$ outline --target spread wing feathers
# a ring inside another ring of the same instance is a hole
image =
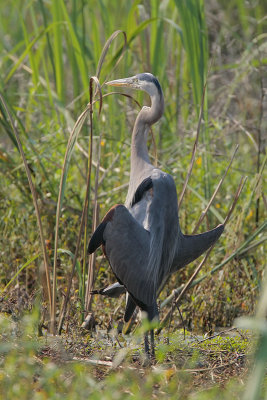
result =
[[[171,176],[159,170],[155,169],[152,173],[153,191],[151,201],[148,207],[147,218],[145,225],[146,229],[150,232],[150,245],[148,263],[146,270],[146,277],[153,281],[155,297],[161,280],[162,280],[164,276],[169,274],[170,268],[175,254],[175,250],[178,231],[178,216],[177,197],[175,184]]]
[[[106,221],[102,221],[98,227],[97,227],[90,240],[88,247],[88,253],[91,254],[96,251],[97,248],[104,244],[103,241],[103,234],[106,227],[107,222]]]
[[[114,273],[119,281],[125,286],[127,290],[137,301],[147,305],[152,304],[156,296],[154,292],[154,286],[150,276],[146,274],[150,245],[150,233],[140,225],[132,216],[126,207],[121,205],[116,207],[115,211],[111,220],[106,225],[103,236],[104,241],[105,252]]]
[[[207,250],[218,240],[222,233],[224,229],[224,225],[220,224],[215,228],[209,231],[200,234],[194,235],[184,235],[180,232],[176,254],[171,267],[171,274],[196,259]]]

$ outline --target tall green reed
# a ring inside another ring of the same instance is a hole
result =
[[[192,84],[193,97],[196,116],[198,116],[200,111],[202,94],[204,93],[204,86],[208,79],[208,46],[206,20],[204,9],[204,1],[192,0],[187,1],[183,0],[182,1],[176,0],[175,4],[179,12],[180,19],[180,23],[182,30],[182,40],[185,51],[186,57],[184,65],[184,77],[187,82],[189,77]],[[205,199],[210,198],[211,194],[210,173],[210,156],[211,152],[210,145],[210,140],[208,126],[208,109],[207,94],[204,95],[203,112],[203,118],[205,122],[201,132],[201,141],[204,146],[203,158],[204,174],[204,185]],[[188,75],[187,71],[189,71],[189,76]]]

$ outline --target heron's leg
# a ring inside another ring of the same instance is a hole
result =
[[[150,354],[149,346],[148,333],[146,332],[144,336],[144,339],[145,353],[148,357]]]
[[[150,330],[151,346],[151,356],[154,360],[155,358],[155,349],[154,334],[154,330],[152,329]]]
[[[148,356],[153,359],[155,359],[155,352],[154,333],[154,329],[150,329],[150,337],[151,341],[150,345],[151,352],[149,351],[148,336],[148,332],[146,332],[146,336],[147,346],[145,341],[145,351]],[[147,307],[147,309],[148,319],[150,323],[154,320],[158,320],[159,318],[159,314],[157,305],[156,300],[151,306]]]

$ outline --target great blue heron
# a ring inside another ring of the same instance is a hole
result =
[[[147,318],[151,321],[158,318],[157,296],[171,274],[197,258],[211,246],[219,238],[225,226],[219,225],[213,230],[197,235],[184,235],[180,229],[178,214],[178,203],[175,183],[172,176],[153,166],[148,155],[147,138],[150,127],[161,118],[164,110],[164,100],[161,87],[157,79],[151,73],[142,73],[132,77],[110,81],[106,85],[127,87],[142,90],[148,93],[151,99],[151,106],[142,108],[136,119],[132,135],[130,181],[125,205],[116,205],[111,208],[93,234],[89,244],[88,250],[91,254],[102,244],[103,250],[118,281],[101,293],[114,297],[126,290],[128,294],[124,320],[128,322],[136,306],[147,313]],[[151,329],[151,354],[154,355],[154,333]],[[145,352],[149,354],[148,334],[145,334]]]

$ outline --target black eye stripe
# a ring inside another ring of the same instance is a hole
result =
[[[157,79],[152,74],[148,73],[140,73],[142,74],[138,74],[137,77],[140,81],[145,81],[149,82],[154,83],[157,88],[160,95],[162,95],[162,90],[160,85]]]

